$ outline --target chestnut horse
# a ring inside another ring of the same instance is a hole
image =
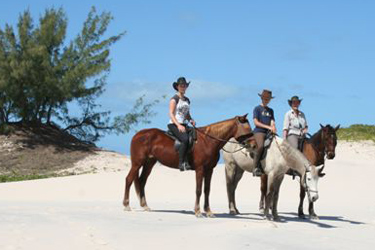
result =
[[[325,157],[328,159],[334,159],[335,155],[335,149],[337,144],[337,140],[336,131],[340,128],[340,124],[334,128],[330,125],[323,126],[320,123],[321,129],[317,132],[309,139],[305,140],[303,147],[303,153],[308,160],[311,164],[317,166],[324,165]],[[264,207],[264,201],[267,191],[267,176],[263,175],[261,178],[261,197],[260,201],[259,208],[262,211]],[[299,218],[305,218],[303,210],[303,204],[306,193],[305,187],[302,185],[300,185],[300,202],[298,208],[298,214]],[[319,219],[314,210],[314,203],[309,200],[309,214],[310,218],[315,219]],[[320,177],[322,177],[326,174],[320,172]]]
[[[211,179],[214,167],[216,166],[220,156],[220,150],[230,138],[234,137],[240,142],[249,137],[252,133],[250,125],[245,114],[244,116],[237,116],[231,119],[209,125],[204,127],[196,128],[197,132],[197,141],[188,157],[189,163],[196,172],[196,191],[195,214],[198,218],[202,216],[200,209],[200,198],[202,191],[202,185],[204,180],[204,190],[205,196],[204,209],[208,217],[214,217],[209,204],[209,198]],[[136,191],[141,205],[145,210],[149,210],[146,200],[145,193],[145,186],[148,178],[154,165],[157,161],[168,167],[178,169],[178,162],[179,156],[174,147],[174,140],[159,129],[154,128],[152,129],[144,129],[135,134],[131,142],[131,168],[126,178],[125,191],[123,203],[125,210],[130,210],[129,203],[129,190],[134,180]],[[139,176],[139,172],[142,167],[142,172]]]

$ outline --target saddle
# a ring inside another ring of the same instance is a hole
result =
[[[267,133],[264,143],[263,152],[261,157],[260,160],[262,160],[266,158],[268,150],[270,147],[271,143],[273,139],[273,137],[271,133]],[[250,144],[255,145],[251,148],[254,150],[251,150],[250,155],[251,158],[254,159],[255,154],[257,146],[254,137],[249,138]]]
[[[196,136],[196,132],[195,128],[188,127],[187,129],[188,133],[188,147],[187,151],[189,154],[192,150],[195,143],[197,137]],[[171,138],[175,141],[174,145],[175,151],[176,149],[177,153],[180,147],[181,143],[178,139],[178,138],[174,136],[172,132],[169,130],[165,131],[165,134]]]
[[[301,152],[303,153],[303,148],[305,143],[306,143],[308,139],[305,135],[304,137],[298,139],[298,144],[297,149]],[[298,176],[299,176],[298,172],[294,170],[290,169],[286,172],[287,175],[291,175],[293,177],[293,181],[297,175]],[[312,135],[308,134],[309,137],[312,137],[310,136]]]

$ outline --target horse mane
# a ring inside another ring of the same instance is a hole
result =
[[[319,135],[319,138],[322,131],[322,128],[319,129],[319,130],[312,135],[310,139],[311,141],[315,141],[318,137]]]
[[[280,144],[279,142],[280,147],[280,151],[281,149],[283,155],[286,159],[288,166],[292,167],[298,167],[299,169],[300,170],[294,169],[298,171],[302,170],[299,168],[305,168],[305,170],[307,166],[311,165],[304,155],[298,150],[291,146],[287,141],[288,140],[283,140],[279,137],[275,139],[283,142]]]
[[[204,131],[206,133],[216,137],[220,137],[224,136],[224,133],[227,132],[227,127],[232,125],[229,123],[234,122],[232,121],[236,118],[233,118],[217,122],[203,127],[199,127],[199,129]]]
[[[314,141],[318,139],[316,138],[320,138],[322,132],[322,128],[321,128],[315,133],[314,133],[308,141],[311,142],[316,142]],[[329,124],[324,127],[328,128],[329,131],[334,131],[335,129]]]

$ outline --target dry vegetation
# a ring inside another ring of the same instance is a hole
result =
[[[0,182],[4,181],[24,179],[32,179],[53,176],[62,170],[71,168],[75,163],[98,150],[94,145],[84,143],[55,127],[47,125],[30,126],[26,126],[19,124],[10,124],[7,135],[0,135]]]

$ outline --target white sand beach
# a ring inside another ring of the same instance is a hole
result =
[[[315,204],[315,210],[320,220],[302,220],[297,217],[297,208],[299,200],[299,187],[297,181],[288,176],[284,180],[280,191],[279,212],[282,222],[265,221],[258,210],[259,195],[259,178],[255,178],[250,173],[245,174],[237,190],[237,206],[242,214],[237,216],[228,215],[228,208],[224,169],[223,165],[217,166],[213,175],[210,205],[217,218],[196,218],[193,211],[195,196],[195,175],[193,171],[181,172],[158,165],[155,166],[146,186],[147,203],[153,211],[145,212],[140,208],[133,186],[131,192],[131,212],[124,211],[122,204],[125,178],[129,169],[129,158],[109,152],[85,160],[75,167],[82,171],[95,169],[97,173],[57,178],[0,184],[0,250],[25,249],[174,249],[289,249],[334,249],[347,250],[373,249],[375,245],[375,146],[373,142],[339,142],[336,151],[336,158],[326,162],[326,176],[319,181],[319,199]],[[306,199],[304,212],[308,213]],[[203,195],[200,205],[203,211]]]

